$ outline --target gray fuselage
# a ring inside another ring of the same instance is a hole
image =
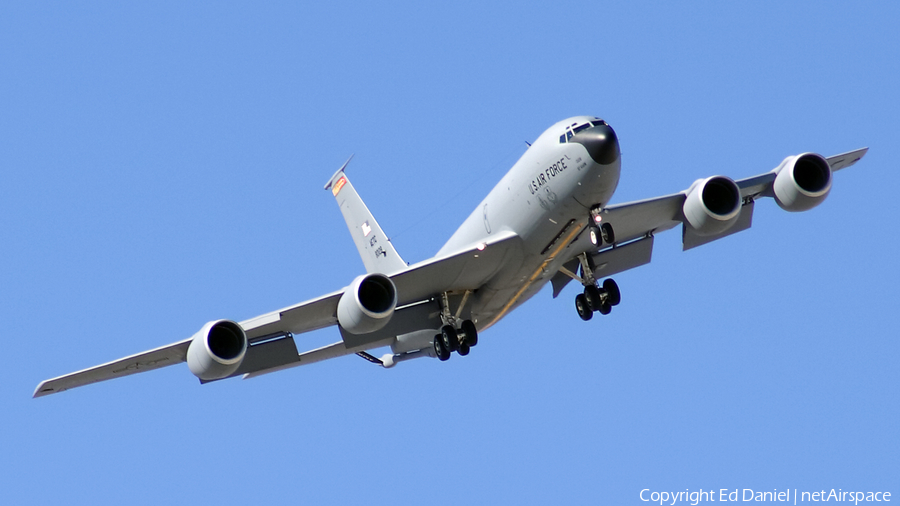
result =
[[[440,250],[438,256],[489,240],[493,234],[503,231],[514,232],[520,239],[519,247],[511,249],[502,266],[473,297],[470,308],[472,321],[481,329],[487,328],[538,292],[573,254],[563,254],[572,248],[585,247],[581,243],[592,207],[607,205],[619,182],[621,161],[615,132],[599,118],[579,116],[564,120],[547,129],[530,147],[491,191]]]

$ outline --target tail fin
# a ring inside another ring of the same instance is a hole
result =
[[[402,270],[408,266],[401,258],[344,173],[345,169],[352,158],[352,156],[344,164],[329,180],[325,187],[326,190],[330,189],[335,197],[368,273],[376,272],[386,274],[391,274]]]

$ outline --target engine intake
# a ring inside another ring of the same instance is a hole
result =
[[[389,322],[394,312],[398,300],[396,287],[390,278],[381,274],[368,274],[357,277],[345,291],[338,303],[337,314],[338,321],[341,327],[352,334],[367,334],[381,329]]]
[[[683,211],[686,221],[697,235],[706,236],[721,234],[730,228],[738,219],[741,208],[741,197],[740,190],[733,180],[724,176],[715,176],[695,182],[689,190],[683,206]]]
[[[806,211],[820,204],[827,196],[830,191],[832,183],[832,171],[828,163],[822,156],[812,153],[805,153],[800,155],[787,157],[775,171],[777,175],[774,184],[775,200],[781,208],[791,212]]]
[[[193,337],[187,353],[187,362],[192,373],[202,380],[207,381],[225,378],[237,371],[247,351],[248,341],[245,332],[238,323],[227,320],[219,320],[206,323]]]

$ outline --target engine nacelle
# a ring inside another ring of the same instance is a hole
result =
[[[736,223],[740,214],[742,202],[740,190],[733,180],[724,176],[715,176],[695,182],[689,190],[683,206],[683,212],[687,222],[697,235],[709,236],[723,233]]]
[[[208,381],[225,378],[237,371],[246,353],[248,346],[248,340],[245,332],[238,323],[227,320],[208,321],[193,337],[187,352],[187,362],[192,373],[202,380]]]
[[[773,186],[776,201],[782,209],[793,212],[809,210],[824,201],[830,191],[832,183],[832,171],[829,164],[822,156],[811,152],[786,158],[775,171],[777,175]]]
[[[396,287],[390,278],[381,274],[368,274],[357,277],[349,287],[345,290],[338,303],[337,314],[338,321],[341,327],[352,334],[367,334],[381,329],[389,322],[394,312],[398,300]]]

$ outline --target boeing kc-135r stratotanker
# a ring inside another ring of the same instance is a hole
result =
[[[453,352],[467,356],[481,333],[551,283],[554,298],[573,279],[584,287],[574,298],[578,317],[589,321],[595,313],[608,314],[621,300],[619,288],[609,276],[650,262],[654,235],[682,224],[683,249],[689,249],[749,228],[756,199],[770,196],[786,211],[805,211],[823,202],[831,189],[833,172],[853,165],[865,155],[867,147],[828,158],[810,152],[785,158],[773,171],[737,181],[723,175],[696,180],[687,190],[667,196],[623,204],[610,204],[620,176],[620,147],[615,131],[601,118],[581,116],[559,122],[541,134],[433,258],[411,265],[403,261],[346,176],[346,162],[324,186],[335,196],[367,270],[344,288],[324,296],[240,322],[225,319],[207,322],[194,336],[176,343],[40,383],[34,393],[36,398],[83,385],[185,362],[202,383],[241,375],[246,378],[354,353],[386,368],[415,357],[435,357],[445,362]],[[298,334],[337,325],[341,340],[324,347],[298,352]],[[378,358],[367,351],[390,346],[390,352]]]

